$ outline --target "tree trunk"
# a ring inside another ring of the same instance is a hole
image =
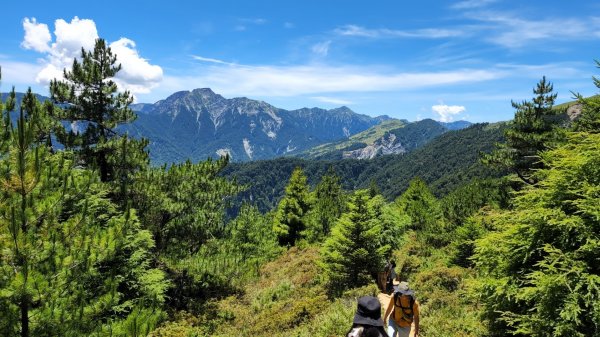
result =
[[[28,315],[29,307],[29,299],[27,294],[23,294],[21,298],[20,308],[21,314],[21,337],[28,337],[29,335],[29,319]]]
[[[109,175],[109,166],[107,161],[105,152],[101,150],[98,154],[98,164],[100,172],[100,177],[102,182],[108,182],[110,178]]]

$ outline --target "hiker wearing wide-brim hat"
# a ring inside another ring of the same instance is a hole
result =
[[[365,296],[358,299],[357,310],[353,321],[353,325],[346,335],[348,337],[389,337],[384,328],[384,323],[381,317],[381,305],[378,299],[372,296]]]
[[[395,280],[393,282],[393,292],[395,293],[397,292],[403,295],[413,296],[414,298],[415,294],[414,290],[410,289],[408,282],[402,282]]]
[[[394,282],[394,290],[384,316],[384,321],[388,324],[387,332],[390,337],[410,337],[411,327],[414,322],[414,337],[419,337],[419,305],[415,298],[415,294],[407,282]]]

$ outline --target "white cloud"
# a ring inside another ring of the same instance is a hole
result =
[[[70,63],[66,60],[50,60],[43,69],[39,71],[35,79],[38,84],[47,85],[51,80],[56,79],[63,79],[63,69],[69,67]],[[55,64],[59,63],[59,65]]]
[[[74,17],[70,22],[60,19],[56,19],[54,33],[55,41],[49,45],[53,41],[46,24],[39,23],[34,19],[25,18],[23,24],[25,35],[22,46],[27,49],[31,49],[44,54],[42,62],[42,69],[37,72],[36,81],[41,84],[46,85],[54,78],[61,79],[65,68],[70,69],[75,58],[80,58],[82,47],[86,50],[92,50],[98,35],[97,29],[94,21],[89,19],[81,19]],[[135,43],[128,39],[122,38],[109,44],[113,52],[117,57],[117,62],[122,64],[122,68],[115,78],[120,90],[129,90],[133,93],[146,93],[158,84],[162,79],[162,69],[158,66],[149,64],[147,60],[140,57],[135,47]]]
[[[201,67],[183,76],[175,77],[165,77],[164,83],[160,85],[160,90],[166,94],[195,87],[210,87],[217,92],[227,95],[238,96],[236,95],[286,97],[305,95],[317,95],[322,97],[324,93],[347,92],[374,92],[404,90],[415,90],[426,87],[471,83],[491,80],[507,76],[508,71],[493,69],[467,69],[437,72],[397,72],[387,68],[379,69],[374,66],[353,67],[349,66],[336,67],[320,65],[288,66],[250,66],[229,64],[225,65],[215,64]]]
[[[232,63],[217,59],[204,57],[196,55],[192,55],[192,58],[198,61],[206,62],[211,63],[221,64],[226,65],[234,65],[236,64]]]
[[[331,44],[332,40],[330,40],[315,44],[312,48],[311,47],[313,53],[319,56],[324,57],[328,55],[329,48]]]
[[[69,23],[61,19],[55,20],[55,29],[54,33],[56,37],[55,42],[50,45],[52,39],[47,25],[43,23],[38,23],[35,18],[30,19],[26,17],[23,21],[23,27],[25,31],[25,36],[21,45],[26,49],[30,49],[45,54],[44,67],[39,72],[36,78],[36,82],[42,84],[46,84],[51,80],[55,78],[62,78],[62,70],[67,67],[70,67],[74,58],[79,56],[82,47],[89,49],[93,47],[95,39],[98,37],[95,25],[92,20],[80,20],[77,16]]]
[[[35,18],[30,19],[26,17],[23,21],[23,26],[25,31],[25,35],[24,40],[21,45],[24,49],[32,49],[39,52],[46,52],[50,51],[49,43],[51,42],[51,37],[50,32],[46,24],[38,24]]]
[[[458,9],[470,9],[482,7],[486,6],[492,3],[497,2],[497,0],[465,0],[457,3],[451,6],[451,8]]]
[[[240,18],[242,19],[238,19],[238,24],[234,26],[234,30],[237,31],[245,31],[248,29],[247,25],[263,25],[267,23],[267,20],[266,20],[262,18]]]
[[[295,27],[294,23],[290,22],[285,22],[284,24],[284,28],[289,29],[295,28]]]
[[[55,28],[54,35],[56,36],[55,43],[52,44],[52,53],[57,57],[74,59],[73,58],[80,56],[81,47],[87,50],[93,49],[95,41],[98,37],[96,26],[94,21],[89,19],[79,19],[78,17],[74,17],[69,23],[62,19],[55,20]]]
[[[439,121],[444,122],[449,122],[453,121],[454,117],[453,116],[457,115],[467,110],[464,106],[458,106],[456,105],[452,106],[440,104],[441,105],[435,105],[430,109],[439,116]]]
[[[362,27],[354,25],[345,25],[347,26],[340,27],[335,29],[335,33],[339,35],[348,36],[371,37],[371,38],[378,37],[381,33],[376,30],[372,30]]]
[[[588,72],[583,70],[589,65],[584,62],[559,62],[557,63],[532,65],[504,63],[496,64],[495,68],[499,70],[503,70],[510,74],[519,76],[520,77],[529,77],[538,79],[545,75],[552,80],[562,78],[580,78],[588,76]]]
[[[243,18],[239,20],[242,21],[240,22],[246,23],[258,25],[262,25],[267,23],[267,20],[262,18]]]
[[[593,18],[552,18],[533,20],[524,19],[510,13],[497,12],[493,11],[481,11],[474,13],[470,13],[469,17],[475,20],[481,21],[486,23],[485,29],[488,42],[512,49],[520,48],[529,44],[548,40],[554,42],[564,40],[568,41],[577,40],[593,39],[600,37],[598,33],[600,30],[600,20]]]
[[[117,74],[115,80],[120,87],[135,93],[147,93],[161,81],[163,76],[163,72],[160,66],[149,64],[147,60],[140,57],[136,49],[133,41],[126,38],[122,38],[110,44],[110,48],[117,56],[117,63],[122,63],[122,69]]]
[[[351,101],[332,97],[318,96],[313,96],[315,97],[310,97],[320,102],[335,104],[340,105],[351,105],[354,103]]]
[[[428,38],[432,39],[454,37],[464,35],[463,30],[439,29],[435,28],[411,30],[405,31],[406,30],[377,29],[370,29],[355,25],[348,25],[336,28],[334,32],[339,35],[344,36],[349,36],[373,38]]]
[[[22,85],[31,86],[31,84],[35,83],[35,79],[37,75],[43,68],[39,65],[21,62],[17,62],[6,60],[1,60],[2,74],[2,83],[13,85]],[[4,88],[3,91],[7,91],[7,88]]]

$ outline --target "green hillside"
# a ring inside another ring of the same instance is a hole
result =
[[[340,175],[343,187],[347,190],[369,187],[372,181],[376,182],[382,193],[388,200],[392,200],[404,191],[413,177],[419,176],[429,184],[436,195],[442,196],[458,186],[476,178],[495,176],[499,174],[483,166],[479,161],[480,152],[489,152],[495,143],[502,140],[502,132],[505,126],[504,122],[495,124],[476,124],[465,129],[447,132],[408,154],[383,156],[368,160],[347,159],[343,160],[308,160],[296,158],[280,158],[272,160],[230,164],[222,171],[225,176],[235,178],[241,185],[247,185],[248,189],[240,194],[240,198],[254,202],[261,210],[265,211],[273,208],[281,197],[288,179],[295,167],[302,167],[306,174],[310,185],[314,186],[330,166]]]
[[[298,155],[298,157],[322,160],[334,160],[347,158],[368,159],[372,159],[372,157],[384,154],[403,154],[414,150],[426,144],[433,139],[449,130],[447,127],[436,121],[429,119],[413,122],[394,120],[385,121],[362,132],[352,136],[348,139],[315,147]]]
[[[394,158],[375,160],[368,170],[362,173],[362,186],[366,186],[367,178],[376,181],[385,197],[392,200],[402,193],[407,188],[411,178],[418,177],[423,179],[437,196],[443,196],[457,187],[474,179],[495,176],[502,174],[487,167],[480,162],[481,153],[486,153],[491,151],[496,143],[503,140],[503,134],[506,124],[501,122],[490,124],[475,124],[465,129],[447,132],[420,148],[406,155]]]
[[[554,108],[555,109],[559,110],[566,109],[570,107],[579,103],[579,102],[575,100],[576,101],[571,101],[560,104],[555,105]],[[600,95],[594,95],[587,98],[588,99],[596,99],[600,98]]]
[[[299,157],[318,158],[322,157],[326,154],[356,148],[357,146],[361,146],[373,144],[376,140],[382,137],[387,132],[404,127],[407,123],[406,121],[393,119],[391,120],[383,121],[381,124],[374,126],[366,130],[351,136],[347,139],[336,142],[319,145],[308,150],[299,155]]]

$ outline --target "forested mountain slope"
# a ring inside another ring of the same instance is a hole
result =
[[[347,139],[317,146],[299,154],[299,157],[326,160],[349,159],[372,159],[378,155],[401,154],[409,152],[425,144],[441,134],[451,130],[444,125],[445,124],[429,119],[413,122],[394,120],[389,120],[352,136]],[[466,124],[453,125],[457,128]]]
[[[505,126],[504,122],[495,124],[476,124],[465,129],[445,133],[418,149],[405,155],[393,155],[377,157],[370,160],[349,159],[328,161],[324,160],[304,160],[297,158],[280,158],[272,160],[243,163],[232,163],[224,169],[223,174],[229,177],[235,177],[239,183],[250,187],[240,194],[242,198],[256,202],[260,209],[264,211],[272,208],[282,196],[284,188],[294,168],[298,166],[303,168],[308,178],[309,184],[314,186],[331,165],[340,177],[344,189],[349,190],[368,187],[374,181],[387,199],[392,200],[406,189],[410,180],[416,176],[421,177],[430,185],[435,194],[440,196],[446,194],[454,188],[469,181],[474,178],[494,176],[499,174],[479,163],[479,152],[489,152],[495,143],[502,140],[502,132]]]

